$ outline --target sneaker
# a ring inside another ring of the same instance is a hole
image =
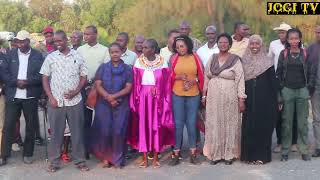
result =
[[[13,143],[15,144],[12,144],[12,151],[16,151],[14,152],[20,151],[20,148],[18,144],[17,143]]]
[[[31,155],[31,157],[25,157],[27,156],[23,157],[23,162],[26,164],[32,164],[33,163],[33,159]]]
[[[69,153],[63,153],[61,156],[61,160],[66,163],[71,162],[71,159],[69,155],[67,154]]]
[[[35,138],[35,144],[41,146],[44,144],[44,140],[40,137],[36,137],[38,138]]]
[[[276,153],[280,153],[282,150],[282,146],[281,145],[277,145],[274,149],[273,152]]]
[[[291,151],[294,152],[298,152],[298,148],[296,144],[295,144],[291,146]]]
[[[195,165],[199,163],[198,162],[196,154],[191,154],[190,157],[190,163]]]
[[[171,166],[175,166],[179,164],[180,163],[179,156],[175,155],[173,155],[173,157],[170,162],[169,165]]]

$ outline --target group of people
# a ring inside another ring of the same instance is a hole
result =
[[[204,30],[208,41],[203,46],[199,40],[190,36],[191,29],[189,24],[183,20],[179,28],[169,31],[167,46],[161,49],[155,39],[145,39],[141,34],[135,37],[133,51],[128,49],[129,35],[125,32],[119,33],[114,42],[107,48],[97,42],[97,29],[94,25],[86,27],[83,32],[75,31],[70,38],[72,44],[68,45],[68,37],[63,30],[54,31],[51,27],[44,28],[45,43],[41,43],[37,50],[30,47],[30,34],[22,29],[15,38],[18,47],[0,55],[0,78],[3,89],[0,104],[1,119],[2,135],[0,166],[6,164],[9,157],[14,138],[15,124],[22,111],[26,122],[26,135],[23,147],[23,161],[28,164],[32,163],[39,99],[45,96],[47,100],[47,114],[50,127],[49,158],[48,172],[56,172],[60,167],[61,159],[67,162],[71,159],[79,170],[88,171],[85,161],[92,154],[101,161],[104,167],[123,168],[128,152],[128,145],[144,155],[138,167],[145,168],[149,166],[148,159],[152,159],[152,167],[159,168],[160,153],[168,149],[173,153],[169,164],[176,167],[182,159],[181,153],[184,136],[184,127],[186,125],[190,163],[199,164],[198,156],[202,152],[212,165],[222,162],[230,166],[237,159],[250,164],[263,164],[271,161],[272,149],[272,133],[277,126],[278,141],[277,152],[281,152],[281,161],[287,161],[291,149],[293,136],[297,136],[297,144],[303,160],[307,161],[311,160],[308,147],[308,124],[309,106],[308,101],[311,96],[314,119],[314,133],[316,141],[316,149],[313,156],[320,157],[320,116],[319,111],[320,97],[320,70],[318,61],[320,53],[320,26],[316,27],[316,42],[304,50],[302,43],[302,34],[299,29],[293,28],[284,23],[273,29],[278,32],[279,39],[271,42],[268,53],[260,35],[251,35],[249,26],[241,22],[235,24],[233,36],[226,33],[218,34],[215,26],[209,26]],[[67,155],[70,139],[72,147],[71,158]],[[200,131],[204,133],[204,144],[202,149]],[[94,102],[93,106],[87,107],[89,101]],[[66,128],[71,134],[65,135]],[[85,44],[81,45],[83,37]]]

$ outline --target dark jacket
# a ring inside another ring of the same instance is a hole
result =
[[[310,86],[310,88],[314,90],[315,89],[316,81],[317,77],[320,76],[320,75],[316,74],[318,73],[318,69],[320,54],[320,44],[318,43],[314,43],[310,45],[307,50],[308,56],[308,57],[307,61],[311,63],[312,64],[311,69],[311,71],[314,76],[314,78],[309,82]]]
[[[280,88],[281,90],[284,86],[284,84],[287,72],[287,67],[289,54],[289,50],[287,50],[287,56],[285,59],[284,55],[284,51],[286,50],[282,50],[279,56],[279,58],[277,70],[276,74],[278,79],[280,83]],[[312,70],[311,72],[311,69],[312,63],[306,59],[308,59],[308,57],[305,57],[303,50],[302,48],[300,51],[300,61],[302,62],[304,71],[304,75],[306,82],[306,86],[310,91],[312,87],[311,83],[314,81],[315,77]]]
[[[0,73],[5,85],[4,90],[5,95],[7,100],[11,100],[14,99],[16,93],[17,85],[17,79],[19,68],[19,62],[18,49],[14,49],[7,53],[5,60],[2,63],[0,67],[1,68]],[[27,97],[32,97],[39,98],[41,94],[42,90],[42,77],[40,73],[39,72],[41,68],[43,62],[43,58],[41,53],[35,49],[31,49],[31,52],[28,60],[27,75],[27,82],[28,84],[26,89],[27,91]]]

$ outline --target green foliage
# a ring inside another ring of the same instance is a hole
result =
[[[212,24],[217,26],[219,32],[233,32],[233,24],[237,21],[243,21],[249,25],[252,32],[262,35],[266,43],[278,37],[272,29],[277,26],[282,22],[290,23],[293,27],[298,27],[302,30],[305,42],[310,42],[314,37],[313,27],[320,22],[320,16],[270,16],[266,15],[266,1],[260,0],[158,0],[74,0],[74,4],[64,4],[64,0],[31,0],[27,7],[22,1],[0,0],[0,30],[11,31],[17,32],[23,28],[31,32],[41,32],[43,28],[48,25],[52,25],[56,29],[63,29],[69,33],[75,30],[82,30],[89,25],[97,25],[99,33],[99,41],[106,45],[114,41],[118,32],[127,31],[132,39],[137,34],[143,34],[145,37],[157,39],[161,45],[165,45],[167,40],[167,33],[170,29],[177,28],[179,24],[182,20],[187,20],[191,25],[192,29],[191,36],[195,37],[204,42],[205,40],[204,31],[205,27]]]

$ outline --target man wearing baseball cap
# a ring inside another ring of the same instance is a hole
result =
[[[23,30],[19,32],[15,38],[17,42],[17,48],[10,51],[7,55],[5,60],[1,63],[0,67],[1,69],[0,74],[3,80],[5,86],[4,87],[6,101],[5,116],[4,128],[2,136],[3,140],[1,158],[0,162],[2,162],[0,165],[4,165],[11,154],[11,147],[13,140],[16,122],[16,120],[20,117],[21,111],[23,112],[25,119],[26,126],[25,139],[23,151],[23,162],[30,165],[33,161],[32,157],[33,157],[36,125],[38,110],[38,100],[41,93],[41,75],[39,72],[43,62],[43,58],[40,52],[31,48],[30,43],[30,35],[28,31]]]
[[[268,55],[274,59],[274,64],[275,70],[277,70],[278,60],[280,53],[284,48],[285,50],[285,44],[287,40],[286,38],[287,32],[292,27],[284,22],[283,22],[277,27],[273,28],[278,34],[278,39],[271,42],[269,47],[269,51]],[[277,141],[277,146],[274,150],[275,154],[281,152],[281,113],[279,113],[278,119],[276,127]],[[297,141],[297,124],[296,115],[294,118],[293,124],[292,147],[292,151],[297,151],[297,145],[296,147]]]
[[[53,39],[54,35],[54,29],[50,26],[48,26],[43,29],[42,33],[45,38],[45,40],[39,44],[39,46],[37,47],[44,57],[45,57],[52,52],[56,50],[56,46],[55,48]]]

